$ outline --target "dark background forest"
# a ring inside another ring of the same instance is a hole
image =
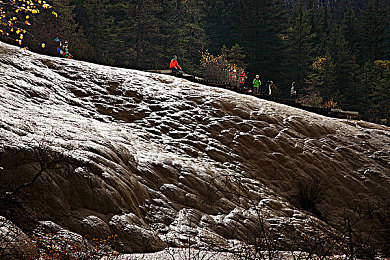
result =
[[[56,44],[54,40],[57,37],[69,41],[70,51],[76,59],[115,66],[142,69],[165,69],[173,55],[177,55],[180,64],[188,73],[198,73],[202,51],[208,50],[215,55],[224,54],[229,60],[246,68],[249,84],[257,73],[263,82],[271,80],[279,87],[279,96],[288,97],[291,82],[295,81],[302,101],[323,104],[332,100],[338,104],[333,106],[348,110],[359,111],[363,119],[384,124],[390,124],[390,0],[361,0],[357,1],[337,0],[219,0],[212,1],[198,0],[54,0],[50,2],[58,14],[58,18],[46,13],[37,16],[30,29],[35,39],[27,39],[27,44],[31,50],[55,54]],[[45,42],[47,47],[43,49],[33,42]]]

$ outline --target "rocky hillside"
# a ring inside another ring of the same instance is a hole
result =
[[[169,246],[194,246],[198,248],[229,249],[251,245],[264,250],[277,249],[310,251],[320,241],[324,251],[343,250],[342,245],[352,229],[354,241],[369,237],[380,249],[389,233],[385,207],[390,195],[390,129],[376,125],[328,118],[286,106],[168,76],[44,56],[0,43],[0,187],[2,224],[2,241],[13,241],[10,225],[37,243],[36,235],[69,236],[80,242],[85,236],[104,239],[117,234],[111,246],[114,250],[127,253],[160,251]],[[339,240],[335,246],[332,242],[336,236]],[[349,218],[351,228],[346,229]],[[376,217],[378,212],[382,219]]]

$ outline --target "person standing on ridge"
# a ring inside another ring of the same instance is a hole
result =
[[[60,53],[61,56],[67,58],[72,58],[72,56],[69,52],[68,40],[67,42],[66,40],[64,44],[63,44],[58,37],[54,40],[57,42],[57,52]]]
[[[231,79],[234,84],[236,84],[237,78],[237,74],[236,69],[234,69],[231,75]]]
[[[244,88],[246,75],[244,71],[245,70],[242,70],[239,75],[239,78],[240,90],[243,90]]]
[[[296,85],[295,87],[295,82],[292,82],[291,91],[290,89],[290,94],[292,98],[295,98],[297,94]]]
[[[268,95],[271,96],[272,96],[272,92],[273,92],[274,85],[273,81],[269,81],[268,86],[268,93],[269,91]]]
[[[236,69],[232,69],[234,70],[229,74],[230,79],[229,80],[230,85],[235,89],[237,89],[237,73]]]
[[[57,52],[60,53],[61,51],[61,42],[59,38],[58,37],[55,39],[57,46]]]
[[[253,88],[254,94],[257,94],[261,91],[258,90],[260,90],[260,86],[262,85],[260,78],[259,80],[259,75],[256,75],[256,77],[253,81]]]
[[[172,72],[175,73],[180,73],[178,74],[182,73],[182,69],[179,65],[177,61],[177,57],[176,54],[172,60],[171,59],[170,65],[170,69],[172,69]]]
[[[66,42],[62,45],[63,49],[63,50],[65,53],[64,57],[69,58],[71,58],[72,57],[69,52],[69,50],[68,41],[64,41]]]

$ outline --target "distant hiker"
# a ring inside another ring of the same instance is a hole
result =
[[[265,85],[264,88],[264,92],[265,94],[269,94],[269,88],[271,81],[268,80]]]
[[[291,91],[290,89],[290,94],[292,98],[295,98],[297,94],[297,91],[295,86],[295,82],[292,82]]]
[[[235,89],[237,89],[237,72],[234,68],[232,71],[229,71],[229,80],[230,86],[234,88]]]
[[[67,58],[72,58],[72,56],[69,51],[69,48],[68,41],[65,41],[64,44],[62,43],[58,37],[54,40],[57,42],[57,52],[60,53],[61,56]]]
[[[241,88],[243,88],[245,84],[245,81],[246,75],[244,71],[245,70],[242,70],[239,75],[239,83]]]
[[[65,41],[65,42],[62,47],[62,48],[65,53],[64,57],[67,58],[71,58],[71,56],[69,52],[69,48],[68,41]]]
[[[172,60],[171,59],[170,65],[170,69],[172,69],[172,72],[175,73],[182,73],[182,69],[179,65],[177,61],[177,57],[176,54]]]
[[[65,41],[63,45],[64,46],[62,46],[64,51],[69,52],[69,45],[68,41]]]
[[[237,80],[237,73],[235,69],[232,71],[231,78],[232,82],[235,84]]]
[[[61,42],[59,38],[57,37],[55,40],[57,44],[57,52],[60,53],[61,51]]]
[[[268,93],[270,97],[272,94],[272,90],[274,86],[274,85],[273,81],[268,81]]]
[[[260,91],[260,87],[262,84],[260,78],[259,80],[259,75],[256,75],[255,79],[253,81],[253,90],[255,94],[258,94]]]

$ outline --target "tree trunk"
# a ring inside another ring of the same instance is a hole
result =
[[[142,0],[138,0],[138,24],[137,28],[136,47],[136,54],[137,52],[136,60],[136,64],[137,68],[141,68],[142,64],[142,41],[143,25],[142,21],[143,15],[144,1]]]

